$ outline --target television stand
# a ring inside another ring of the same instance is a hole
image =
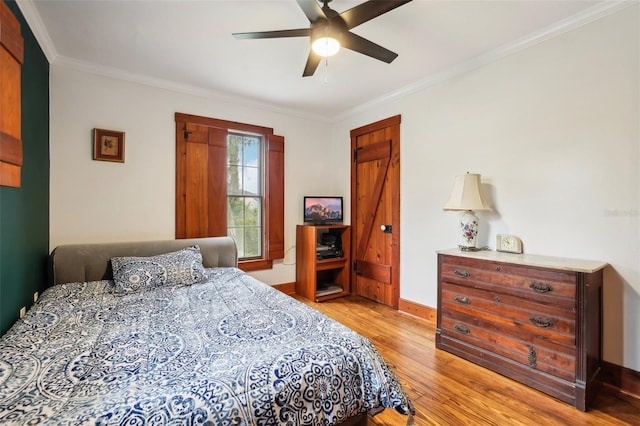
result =
[[[320,302],[350,294],[351,263],[350,258],[350,225],[298,225],[296,231],[296,281],[295,286],[296,294],[313,301]],[[336,242],[333,248],[328,248],[323,242],[323,234],[326,241],[328,237]]]

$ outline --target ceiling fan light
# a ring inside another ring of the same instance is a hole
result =
[[[329,57],[337,54],[340,49],[340,44],[338,40],[332,37],[318,37],[312,44],[312,50],[318,55],[324,57]]]

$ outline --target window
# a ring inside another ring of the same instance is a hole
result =
[[[228,235],[234,237],[238,247],[239,267],[246,270],[271,268],[273,259],[284,258],[284,137],[273,134],[273,129],[259,126],[191,115],[176,113],[176,238],[195,238]]]
[[[227,235],[234,237],[238,248],[238,255],[241,260],[253,258],[258,258],[262,256],[262,236],[263,186],[262,137],[238,133],[229,133],[227,140]]]

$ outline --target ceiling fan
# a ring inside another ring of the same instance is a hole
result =
[[[281,38],[286,37],[310,37],[312,45],[302,77],[313,76],[322,58],[336,53],[341,46],[390,64],[399,55],[387,49],[349,31],[353,28],[411,1],[412,0],[370,0],[341,13],[332,10],[328,5],[332,0],[322,0],[322,8],[317,0],[295,0],[311,23],[310,28],[255,32],[233,33],[236,38],[241,39]]]

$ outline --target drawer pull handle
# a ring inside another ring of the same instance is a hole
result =
[[[527,359],[528,357],[529,366],[532,368],[536,368],[537,364],[537,356],[535,348],[533,346],[529,346],[528,349],[528,354]]]
[[[551,285],[539,282],[534,281],[530,283],[529,287],[535,291],[541,293],[545,293],[553,291],[553,287]]]
[[[469,328],[467,326],[460,324],[456,324],[454,327],[456,330],[457,331],[462,334],[469,334],[470,332]]]
[[[529,317],[530,321],[535,325],[542,328],[551,327],[553,324],[552,320],[546,318],[533,315],[533,316]]]
[[[457,302],[463,304],[471,304],[471,302],[467,297],[461,296],[455,296],[454,299]]]
[[[455,271],[454,269],[454,274],[459,277],[464,278],[468,278],[471,274],[467,271],[466,270],[456,269]]]

